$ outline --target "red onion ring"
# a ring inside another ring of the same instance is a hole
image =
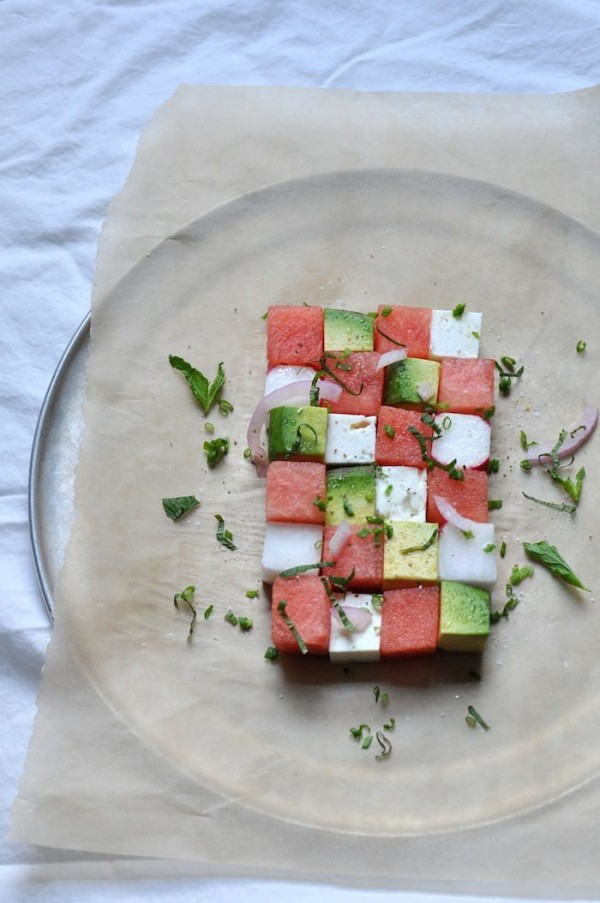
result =
[[[434,495],[433,499],[441,515],[446,521],[460,530],[465,532],[471,530],[482,525],[459,514],[453,506],[444,498],[438,495]]]
[[[265,477],[268,465],[268,459],[266,451],[261,443],[261,433],[269,413],[273,408],[296,402],[300,404],[309,404],[312,385],[312,380],[298,380],[281,387],[266,395],[257,406],[251,418],[247,432],[247,443],[252,453],[252,461],[255,465],[258,476]],[[318,380],[317,385],[320,399],[335,401],[339,400],[342,390],[341,386],[326,380]]]
[[[340,522],[340,523],[329,542],[328,550],[332,559],[337,559],[339,556],[343,548],[352,535],[352,530],[350,524],[344,520]]]
[[[369,609],[348,605],[341,603],[341,605],[348,619],[354,627],[352,633],[364,631],[368,627],[372,620],[372,613]],[[344,625],[336,608],[332,607],[331,612],[343,629]]]
[[[599,413],[599,409],[590,407],[584,410],[578,422],[578,426],[572,430],[568,432],[568,437],[555,454],[560,459],[568,457],[580,448],[591,436],[597,425]],[[545,464],[542,459],[549,458],[556,443],[536,445],[533,450],[529,451],[524,459],[532,464]]]
[[[380,356],[376,369],[379,370],[392,364],[404,360],[407,356],[406,348],[398,348],[382,353]]]

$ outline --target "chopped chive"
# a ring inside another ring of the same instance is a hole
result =
[[[250,599],[254,599],[259,597],[259,591],[255,589],[250,589],[252,590],[246,590],[245,594],[246,598]]]
[[[482,415],[481,415],[484,420],[488,420],[492,418],[494,416],[495,412],[495,405],[492,405],[483,411]]]
[[[514,565],[512,569],[509,581],[511,586],[517,586],[525,579],[533,576],[534,570],[532,565],[526,565],[519,567],[518,565]]]
[[[317,509],[323,512],[327,511],[327,502],[319,496],[317,496],[312,503]]]
[[[384,496],[388,496],[392,493],[393,489],[393,484],[389,483],[386,487],[384,491]]]
[[[390,717],[389,721],[384,724],[383,726],[384,730],[391,731],[393,731],[395,727],[396,722],[395,718],[391,717]]]
[[[253,625],[253,620],[245,616],[240,616],[238,619],[239,626],[242,631],[246,632],[252,629]]]
[[[279,654],[277,649],[273,646],[269,646],[265,651],[264,658],[270,661],[274,661],[277,660]]]
[[[585,352],[587,344],[585,340],[579,340],[576,346],[576,350],[578,354],[582,354]]]
[[[214,605],[210,603],[204,611],[203,616],[205,620],[208,620],[212,614],[214,609]]]
[[[238,626],[239,620],[236,616],[232,611],[228,611],[224,616],[224,620],[234,626]]]
[[[373,738],[372,734],[367,734],[362,741],[361,746],[362,749],[368,749],[371,745]]]
[[[498,458],[492,458],[488,460],[487,471],[488,474],[496,474],[499,470],[500,463]]]
[[[387,423],[384,427],[384,431],[386,434],[390,439],[394,439],[396,434],[396,432],[393,426]]]
[[[487,543],[483,548],[483,552],[485,553],[489,553],[493,552],[496,548],[496,545],[492,543]]]
[[[371,730],[369,725],[362,723],[358,727],[350,728],[349,731],[352,737],[357,740],[360,740],[365,732],[370,734]]]
[[[208,464],[210,468],[214,468],[228,453],[229,449],[229,438],[214,438],[216,439],[204,441],[203,448],[206,455]]]
[[[392,311],[392,307],[391,306],[387,306],[382,309],[381,314],[382,317],[386,318],[390,315]]]
[[[480,333],[476,331],[472,331],[471,335],[475,338],[478,339],[480,339]]]
[[[501,509],[503,505],[503,501],[500,499],[492,499],[488,501],[488,511],[496,510]]]
[[[355,512],[347,496],[345,494],[343,497],[343,509],[348,517],[353,517]]]
[[[207,421],[206,423],[205,421],[204,428],[205,432],[209,433],[210,434],[214,433],[215,428],[213,423]]]
[[[243,455],[246,460],[250,460],[252,457],[252,450],[248,447],[244,449]]]
[[[507,546],[506,541],[503,540],[500,547],[500,553],[499,553],[501,558],[504,558],[506,554]]]
[[[387,705],[389,701],[389,695],[387,691],[382,691],[379,686],[374,686],[373,691],[375,702],[377,703],[381,702],[382,705]]]
[[[576,511],[576,505],[572,505],[565,503],[557,503],[550,501],[539,499],[524,492],[521,494],[528,500],[533,502],[555,510],[572,514]]]
[[[233,405],[228,401],[224,399],[220,399],[218,403],[219,410],[221,414],[227,416],[234,411]]]

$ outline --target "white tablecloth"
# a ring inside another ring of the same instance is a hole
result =
[[[2,419],[2,452],[0,461],[0,701],[3,722],[0,732],[0,804],[3,836],[7,830],[35,714],[36,693],[51,628],[38,586],[30,548],[27,499],[29,454],[41,402],[61,353],[89,308],[97,242],[110,200],[121,188],[133,159],[140,130],[181,83],[312,86],[369,90],[546,93],[575,90],[600,83],[600,7],[592,0],[465,0],[457,5],[435,0],[409,2],[308,0],[67,0],[49,5],[38,0],[1,0],[0,11],[1,132],[0,353],[0,408]],[[0,846],[0,899],[8,901],[151,901],[164,897],[173,901],[266,900],[285,894],[288,901],[312,901],[326,897],[331,903],[399,898],[398,893],[298,884],[196,877],[194,869],[172,869],[160,863],[120,862],[3,842]]]

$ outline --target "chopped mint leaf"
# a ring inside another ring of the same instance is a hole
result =
[[[203,448],[206,455],[208,464],[210,468],[214,468],[228,453],[229,449],[229,439],[221,437],[205,441],[203,445]]]
[[[466,305],[465,303],[459,303],[453,308],[452,312],[453,318],[460,319],[465,311]]]
[[[168,517],[173,520],[177,520],[200,504],[199,500],[194,495],[189,496],[166,498],[162,499],[163,508]]]
[[[554,575],[570,585],[589,591],[575,574],[558,551],[556,547],[550,544],[547,541],[543,540],[535,543],[522,543],[527,554],[536,561],[543,565]]]
[[[205,414],[208,414],[216,402],[225,382],[225,373],[222,361],[218,364],[217,373],[211,384],[203,373],[195,368],[181,357],[170,355],[169,360],[172,367],[182,373],[185,377],[195,398],[196,398]]]

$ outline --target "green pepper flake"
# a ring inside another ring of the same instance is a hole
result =
[[[460,319],[465,311],[466,305],[465,303],[459,303],[453,308],[452,312],[452,316],[457,319]]]
[[[578,354],[582,354],[585,352],[587,345],[586,341],[582,340],[578,340],[576,347],[576,350]]]
[[[278,650],[274,646],[270,646],[265,650],[264,658],[269,661],[276,661],[279,655]]]

